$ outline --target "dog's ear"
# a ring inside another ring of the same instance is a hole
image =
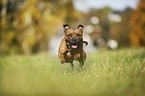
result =
[[[64,30],[70,29],[70,28],[68,24],[64,24],[64,26],[63,24]]]
[[[78,24],[78,29],[79,29],[83,30],[84,26],[80,24],[79,26]]]

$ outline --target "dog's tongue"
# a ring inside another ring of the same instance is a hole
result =
[[[72,45],[72,48],[77,48],[77,45]]]

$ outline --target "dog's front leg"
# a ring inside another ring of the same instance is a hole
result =
[[[59,55],[58,53],[60,60],[61,58],[61,63],[65,63],[65,61],[64,54],[60,52],[59,51]]]

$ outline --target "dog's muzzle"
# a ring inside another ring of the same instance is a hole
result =
[[[71,47],[73,49],[79,48],[78,47],[82,41],[82,39],[78,40],[77,38],[72,38],[72,40],[70,41],[66,39],[67,44],[69,47],[70,48]]]

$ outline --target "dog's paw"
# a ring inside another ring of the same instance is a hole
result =
[[[61,60],[61,63],[65,63],[65,60]]]

